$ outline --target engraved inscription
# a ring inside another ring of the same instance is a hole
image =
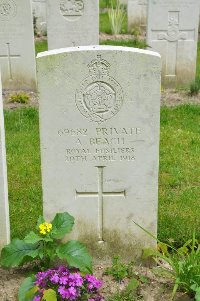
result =
[[[61,129],[58,131],[58,135],[63,138],[66,137],[66,143],[71,146],[66,146],[65,153],[65,162],[68,163],[87,162],[91,162],[95,164],[100,164],[100,162],[123,162],[121,161],[133,162],[136,160],[137,144],[143,142],[142,136],[142,132],[141,128],[137,127],[127,128],[115,128],[97,127],[92,133],[86,128],[74,128]]]
[[[12,0],[0,0],[0,20],[4,21],[8,20],[16,15],[17,9],[16,3]]]
[[[90,120],[99,123],[103,122],[111,118],[117,114],[120,110],[123,103],[123,94],[122,89],[118,82],[113,78],[109,74],[110,64],[106,61],[102,59],[100,55],[88,65],[89,71],[89,76],[81,84],[80,89],[76,91],[76,104],[81,114]]]
[[[60,0],[60,8],[61,14],[65,17],[75,17],[79,16],[79,17],[83,15],[84,9],[84,4],[83,0]]]
[[[105,192],[103,187],[104,181],[104,176],[103,172],[105,167],[103,166],[97,166],[98,184],[98,191],[96,192],[80,192],[76,191],[76,197],[97,197],[98,199],[98,235],[99,243],[103,243],[104,241],[103,233],[104,217],[104,207],[103,205],[104,197],[108,196],[113,197],[121,197],[125,198],[126,196],[126,192],[125,190],[118,192]]]

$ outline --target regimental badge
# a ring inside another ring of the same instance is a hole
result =
[[[119,83],[113,78],[109,75],[110,69],[110,64],[105,60],[101,58],[101,55],[97,55],[97,59],[92,60],[88,66],[89,70],[89,76],[81,83],[81,87],[76,92],[76,104],[81,114],[90,120],[99,123],[101,123],[115,116],[120,110],[122,106],[123,102],[123,92],[121,87]]]
[[[5,19],[5,21],[10,19],[16,15],[17,9],[16,3],[12,0],[0,0],[0,20],[4,21]]]
[[[83,0],[60,0],[60,10],[63,16],[70,19],[70,17],[75,17],[84,15],[83,14],[84,8],[84,4]]]

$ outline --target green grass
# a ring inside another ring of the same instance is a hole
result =
[[[200,193],[200,162],[199,158],[200,150],[200,106],[190,105],[185,105],[173,108],[162,107],[161,112],[161,133],[160,156],[159,195],[159,239],[166,240],[172,237],[179,245],[192,236],[193,228],[200,229],[199,207]],[[6,138],[8,170],[9,194],[12,237],[21,237],[34,227],[38,216],[42,213],[40,164],[39,141],[38,114],[37,109],[32,109],[20,109],[13,111],[5,111]],[[200,232],[197,230],[197,236],[200,240]]]
[[[192,232],[196,227],[198,238],[200,238],[200,233],[198,230],[200,227],[199,205],[200,195],[200,162],[199,158],[200,150],[200,106],[188,105],[172,108],[162,108],[161,113],[161,131],[160,154],[160,166],[159,189],[159,239],[164,240],[170,238],[174,239],[178,245],[182,243],[192,236]]]
[[[8,177],[9,191],[10,214],[11,222],[11,229],[12,237],[21,237],[34,227],[38,217],[42,210],[41,178],[40,171],[39,131],[38,118],[38,113],[37,109],[30,108],[28,109],[22,109],[14,111],[5,111],[6,142],[7,154]]]
[[[122,46],[129,47],[140,48],[145,49],[147,47],[146,43],[143,42],[136,39],[134,40],[121,41],[115,40],[117,41],[111,40],[104,41],[99,44],[103,45],[107,45]]]
[[[111,3],[115,9],[116,5],[116,1],[118,0],[100,0],[99,3],[99,7],[102,8],[106,8],[111,7]]]
[[[103,33],[111,34],[111,27],[109,21],[108,13],[107,12],[105,13],[101,13],[100,16],[100,32],[105,32]],[[126,16],[123,21],[122,32],[123,34],[127,33],[127,16]]]
[[[48,50],[48,48],[47,41],[45,40],[41,40],[43,41],[37,41],[35,44],[35,49],[37,55],[39,52],[43,52]]]

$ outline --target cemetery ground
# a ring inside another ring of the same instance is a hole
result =
[[[158,239],[164,242],[172,241],[177,248],[181,246],[191,237],[196,229],[196,238],[200,239],[199,201],[200,197],[200,162],[199,158],[200,148],[200,95],[189,96],[189,87],[181,87],[175,90],[162,90],[160,149],[159,197]],[[7,159],[8,173],[10,213],[12,238],[17,237],[22,238],[31,230],[35,228],[38,216],[42,213],[42,196],[39,139],[38,96],[31,92],[27,104],[11,102],[9,94],[4,94]],[[173,287],[172,282],[159,268],[138,267],[133,263],[133,273],[131,277],[138,280],[140,284],[134,293],[123,291],[130,280],[125,276],[121,282],[115,281],[112,275],[103,275],[107,267],[99,265],[95,267],[95,275],[103,279],[104,283],[103,293],[107,300],[113,301],[124,300],[142,300],[151,301],[170,300]],[[15,301],[17,290],[22,281],[30,272],[30,268],[26,267],[22,269],[6,270],[0,269],[0,301]],[[145,48],[145,43],[138,38],[133,38],[129,35],[125,36],[110,37],[110,28],[107,21],[107,13],[101,13],[102,44],[119,45]],[[36,52],[47,51],[47,43],[45,39],[37,39],[36,44]],[[192,299],[179,291],[176,296],[175,300],[186,301]],[[197,67],[197,78],[200,77],[200,45],[199,43]],[[124,34],[126,34],[126,19],[124,25]]]

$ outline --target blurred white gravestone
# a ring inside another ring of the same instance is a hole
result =
[[[36,90],[36,71],[33,28],[31,5],[30,0],[0,0],[0,62],[2,78],[2,83],[3,89],[20,90]]]
[[[99,43],[99,5],[97,0],[47,0],[47,21],[48,43],[48,49],[64,48],[67,47],[76,46],[95,45]]]
[[[39,33],[45,35],[47,34],[46,11],[46,0],[32,0],[33,13],[34,19],[34,25],[37,33]]]
[[[128,1],[129,0],[120,0],[120,3],[126,5],[127,5]]]
[[[158,0],[149,0],[147,44],[151,47],[151,49],[160,52],[162,59],[162,81],[164,86],[175,86],[178,84],[189,84],[195,79],[196,69],[197,44],[198,36],[199,8],[198,0],[170,0],[166,1]]]
[[[8,195],[7,170],[6,163],[5,139],[4,120],[3,112],[2,93],[1,80],[1,76],[0,78],[0,250],[7,244],[10,242],[10,229],[9,216]]]
[[[159,148],[160,73],[160,55],[149,51],[123,47],[103,46],[88,46],[49,51],[38,55],[38,77],[40,97],[40,127],[42,160],[43,200],[45,217],[50,220],[58,212],[67,211],[75,217],[76,223],[73,238],[86,242],[96,259],[100,258],[106,260],[113,257],[117,252],[124,258],[129,259],[141,253],[141,249],[146,246],[155,246],[155,242],[135,225],[135,221],[156,235],[157,227],[158,170]]]
[[[129,0],[128,3],[128,11],[127,9],[128,15],[128,29],[131,31],[135,27],[139,27],[143,29],[147,28],[146,27],[147,19],[147,0]]]

